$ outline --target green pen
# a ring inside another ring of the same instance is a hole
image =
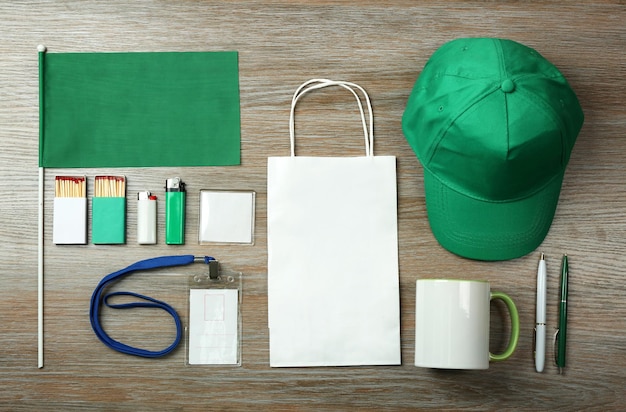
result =
[[[555,337],[555,342],[556,346],[555,351],[555,358],[556,364],[559,370],[559,374],[561,375],[565,366],[566,352],[567,317],[568,278],[568,258],[565,254],[562,259],[559,310],[559,319],[558,328]]]
[[[166,244],[172,244],[177,245],[184,244],[185,212],[185,185],[179,177],[166,179],[165,196],[165,230]]]

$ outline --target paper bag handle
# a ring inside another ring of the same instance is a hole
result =
[[[292,99],[289,128],[290,130],[291,156],[295,157],[295,127],[294,123],[295,107],[299,99],[308,92],[318,89],[331,86],[340,86],[350,91],[355,96],[361,116],[365,140],[365,150],[366,156],[374,156],[373,115],[370,99],[366,91],[360,86],[353,83],[342,81],[336,81],[325,79],[311,79],[300,86],[295,92]],[[357,89],[362,92],[367,104],[369,115],[369,131],[360,97],[354,89]]]

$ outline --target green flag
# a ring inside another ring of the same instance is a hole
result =
[[[240,120],[238,62],[237,52],[157,52],[135,53],[50,53],[40,52],[40,138],[39,167],[85,167],[216,166],[240,164]]]

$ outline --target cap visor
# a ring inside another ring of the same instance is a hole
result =
[[[424,180],[427,211],[431,229],[435,237],[442,246],[451,252],[466,258],[489,261],[514,259],[525,255],[536,249],[543,241],[548,232],[555,213],[564,174],[557,175],[541,190],[529,197],[510,202],[495,202],[483,201],[468,197],[444,185],[428,171],[424,168]]]

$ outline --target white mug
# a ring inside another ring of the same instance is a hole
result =
[[[416,311],[415,366],[448,369],[488,369],[490,361],[504,360],[511,356],[515,349],[519,335],[519,316],[514,303],[510,297],[500,292],[491,292],[489,283],[485,281],[455,280],[449,279],[419,279],[416,283]],[[490,354],[489,346],[490,302],[493,298],[501,300],[507,305],[511,321],[511,334],[507,349],[501,354]]]

